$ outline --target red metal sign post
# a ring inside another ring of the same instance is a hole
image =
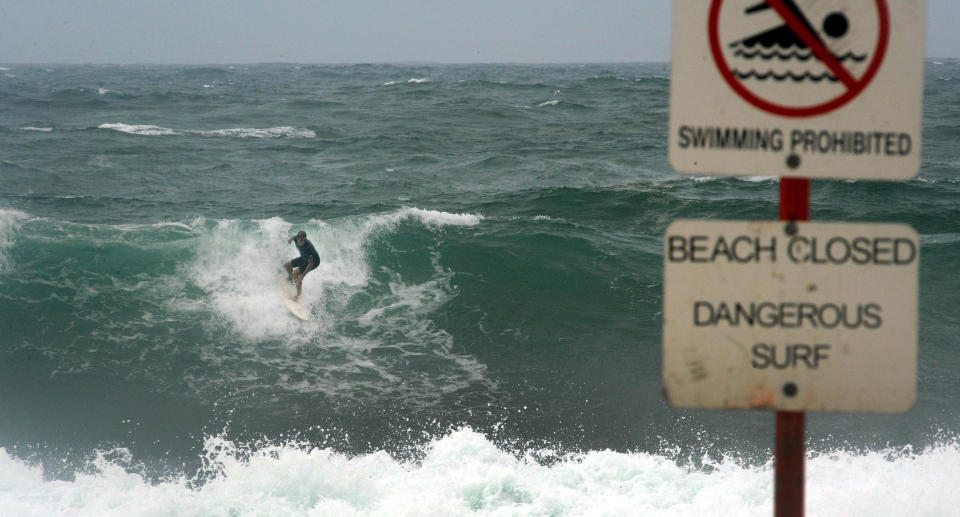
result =
[[[775,517],[799,517],[804,515],[805,454],[804,439],[805,413],[778,411],[776,415],[775,458],[775,476],[774,513]],[[780,220],[789,221],[807,221],[810,216],[809,200],[810,184],[809,178],[800,178],[782,177],[780,184]]]

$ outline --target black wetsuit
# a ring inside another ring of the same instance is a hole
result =
[[[319,264],[319,255],[310,241],[306,239],[303,246],[300,245],[295,238],[294,242],[301,256],[291,261],[292,266],[300,269],[301,273],[306,273],[307,264],[309,259],[313,258],[313,268],[316,268]]]

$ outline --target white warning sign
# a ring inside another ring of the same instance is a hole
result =
[[[905,411],[913,405],[916,392],[919,240],[911,227],[898,224],[801,223],[777,221],[686,221],[671,223],[664,238],[664,291],[663,378],[665,393],[671,403],[680,407],[885,412]]]
[[[924,0],[700,0],[674,2],[673,46],[670,125],[670,161],[677,170],[692,173],[851,178],[896,180],[912,178],[919,169],[921,144]]]

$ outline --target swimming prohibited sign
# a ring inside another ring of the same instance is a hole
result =
[[[665,394],[673,406],[701,408],[775,409],[782,411],[842,411],[897,412],[910,409],[916,397],[919,239],[913,229],[903,224],[825,223],[770,221],[685,221],[671,223],[664,237],[664,293],[663,376]]]
[[[677,170],[691,173],[850,178],[899,180],[912,178],[919,168],[921,140],[924,0],[679,0],[674,2],[673,45],[670,112],[670,161]]]

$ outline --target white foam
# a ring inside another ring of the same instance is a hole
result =
[[[430,78],[411,78],[406,82],[411,83],[419,84],[424,83],[431,81],[428,79]]]
[[[110,129],[124,133],[145,136],[167,136],[189,134],[194,134],[209,137],[265,138],[316,138],[315,132],[309,129],[289,126],[282,126],[266,128],[236,128],[205,130],[179,130],[153,125],[132,125],[120,123],[105,123],[97,127],[101,129]]]
[[[549,222],[559,222],[564,223],[567,221],[562,218],[554,218],[550,216],[546,215],[537,215],[532,219],[536,222],[540,222],[544,221]]]
[[[0,67],[0,71],[5,72],[10,70],[10,68],[4,67]]]
[[[722,178],[719,176],[695,176],[690,179],[695,183],[705,183],[715,181]]]
[[[777,182],[780,180],[776,177],[772,176],[755,176],[737,176],[736,179],[740,181],[752,183],[773,182]]]
[[[10,269],[11,265],[7,254],[9,249],[14,245],[16,236],[20,229],[24,220],[28,218],[27,214],[18,210],[6,209],[0,209],[0,272]]]
[[[20,129],[26,131],[47,132],[52,132],[54,128],[50,127],[36,127],[28,126],[27,127],[23,127]]]
[[[315,132],[309,129],[286,126],[281,127],[261,128],[238,128],[198,131],[190,131],[206,136],[224,136],[244,138],[277,138],[281,137],[296,138],[316,138]]]
[[[417,219],[425,224],[437,226],[475,226],[485,218],[481,215],[465,213],[451,213],[433,210],[428,210],[411,207],[404,207],[398,213],[399,218],[412,217]]]
[[[256,222],[256,228],[239,221],[220,221],[213,227],[202,231],[205,235],[197,248],[197,261],[189,267],[189,274],[195,283],[210,293],[212,308],[249,339],[258,340],[277,336],[311,338],[324,331],[322,323],[332,317],[323,310],[324,293],[348,296],[356,288],[366,285],[371,277],[364,247],[368,237],[376,231],[392,231],[401,220],[410,218],[432,227],[477,225],[484,217],[473,214],[458,214],[412,207],[404,207],[393,212],[343,220],[334,225],[318,221],[296,227],[278,217]],[[308,310],[318,316],[312,324],[304,325],[287,318],[283,307],[273,299],[279,296],[276,286],[281,264],[296,256],[296,250],[288,241],[290,235],[301,229],[305,230],[320,255],[320,264],[304,280],[302,302]],[[199,228],[209,225],[202,219],[192,223]]]
[[[166,136],[179,134],[175,130],[154,125],[131,125],[120,123],[104,123],[97,127],[100,129],[109,129],[124,133],[137,135],[150,136]]]
[[[111,92],[112,91],[106,88],[100,87],[98,90],[99,95],[104,95],[107,93]]]
[[[431,324],[430,313],[455,295],[451,282],[452,273],[441,268],[433,255],[433,276],[414,282],[403,279],[400,273],[382,267],[372,272],[368,259],[370,242],[396,230],[403,221],[415,221],[432,230],[450,226],[478,225],[481,216],[404,207],[393,212],[294,225],[277,217],[259,221],[208,221],[199,219],[191,223],[198,234],[193,263],[184,266],[185,278],[205,292],[203,301],[179,300],[170,305],[176,310],[213,312],[218,322],[240,338],[214,342],[201,352],[205,358],[222,366],[234,380],[244,373],[232,371],[251,357],[264,356],[272,371],[280,372],[280,388],[350,398],[366,392],[430,403],[450,391],[466,387],[473,382],[491,384],[485,379],[486,368],[471,357],[451,353],[452,336]],[[287,241],[291,235],[304,229],[320,256],[320,264],[304,278],[301,301],[313,318],[305,323],[287,313],[278,283],[283,275],[281,264],[297,256],[296,248]],[[432,378],[399,379],[416,361],[442,361],[445,375]],[[373,362],[367,352],[382,345],[412,359],[396,363],[391,359]],[[309,365],[290,351],[303,346],[316,348]],[[356,312],[353,296],[360,295],[364,313]]]
[[[537,107],[555,106],[559,104],[560,100],[556,99],[548,101],[544,102],[543,102],[537,105]]]
[[[383,86],[392,86],[397,84],[397,81],[389,81],[385,83],[384,82]]]
[[[365,327],[372,327],[378,325],[386,329],[395,329],[404,327],[404,320],[409,318],[411,314],[428,314],[450,299],[450,293],[442,287],[449,279],[450,275],[437,267],[437,276],[432,280],[419,284],[405,284],[396,276],[388,285],[390,295],[382,296],[382,302],[368,311],[357,319],[358,323]]]
[[[759,176],[756,175],[752,176],[734,176],[735,180],[750,183],[775,182],[779,181],[777,177],[771,176]],[[727,178],[727,176],[718,175],[714,176],[695,176],[690,179],[695,183],[704,183],[723,180]]]
[[[385,452],[351,456],[301,443],[244,447],[217,436],[205,439],[202,471],[152,483],[129,470],[130,454],[122,449],[101,453],[72,481],[45,480],[42,469],[28,465],[0,449],[0,506],[6,515],[103,515],[107,516],[176,515],[444,516],[627,515],[662,516],[764,516],[772,514],[772,465],[752,466],[730,459],[710,463],[700,470],[683,465],[670,455],[597,451],[556,457],[546,466],[534,458],[553,455],[552,451],[532,451],[519,457],[500,449],[485,436],[469,429],[461,429],[433,441],[425,448],[422,462],[397,461]],[[954,443],[932,447],[919,453],[886,451],[861,453],[840,452],[807,458],[806,513],[812,517],[847,516],[951,515],[960,503],[956,482],[960,473],[960,448]],[[190,478],[209,477],[209,481],[191,489]]]
[[[250,231],[239,221],[219,221],[211,228],[206,228],[206,221],[198,221],[202,237],[196,251],[198,260],[189,267],[190,278],[199,286],[209,293],[210,308],[231,323],[233,327],[249,338],[255,340],[274,336],[297,335],[300,325],[287,316],[285,307],[281,303],[284,293],[277,287],[285,244],[290,232],[290,225],[277,217],[259,222],[257,231]],[[307,288],[303,301],[307,309],[319,296]],[[310,328],[315,330],[316,322]]]

